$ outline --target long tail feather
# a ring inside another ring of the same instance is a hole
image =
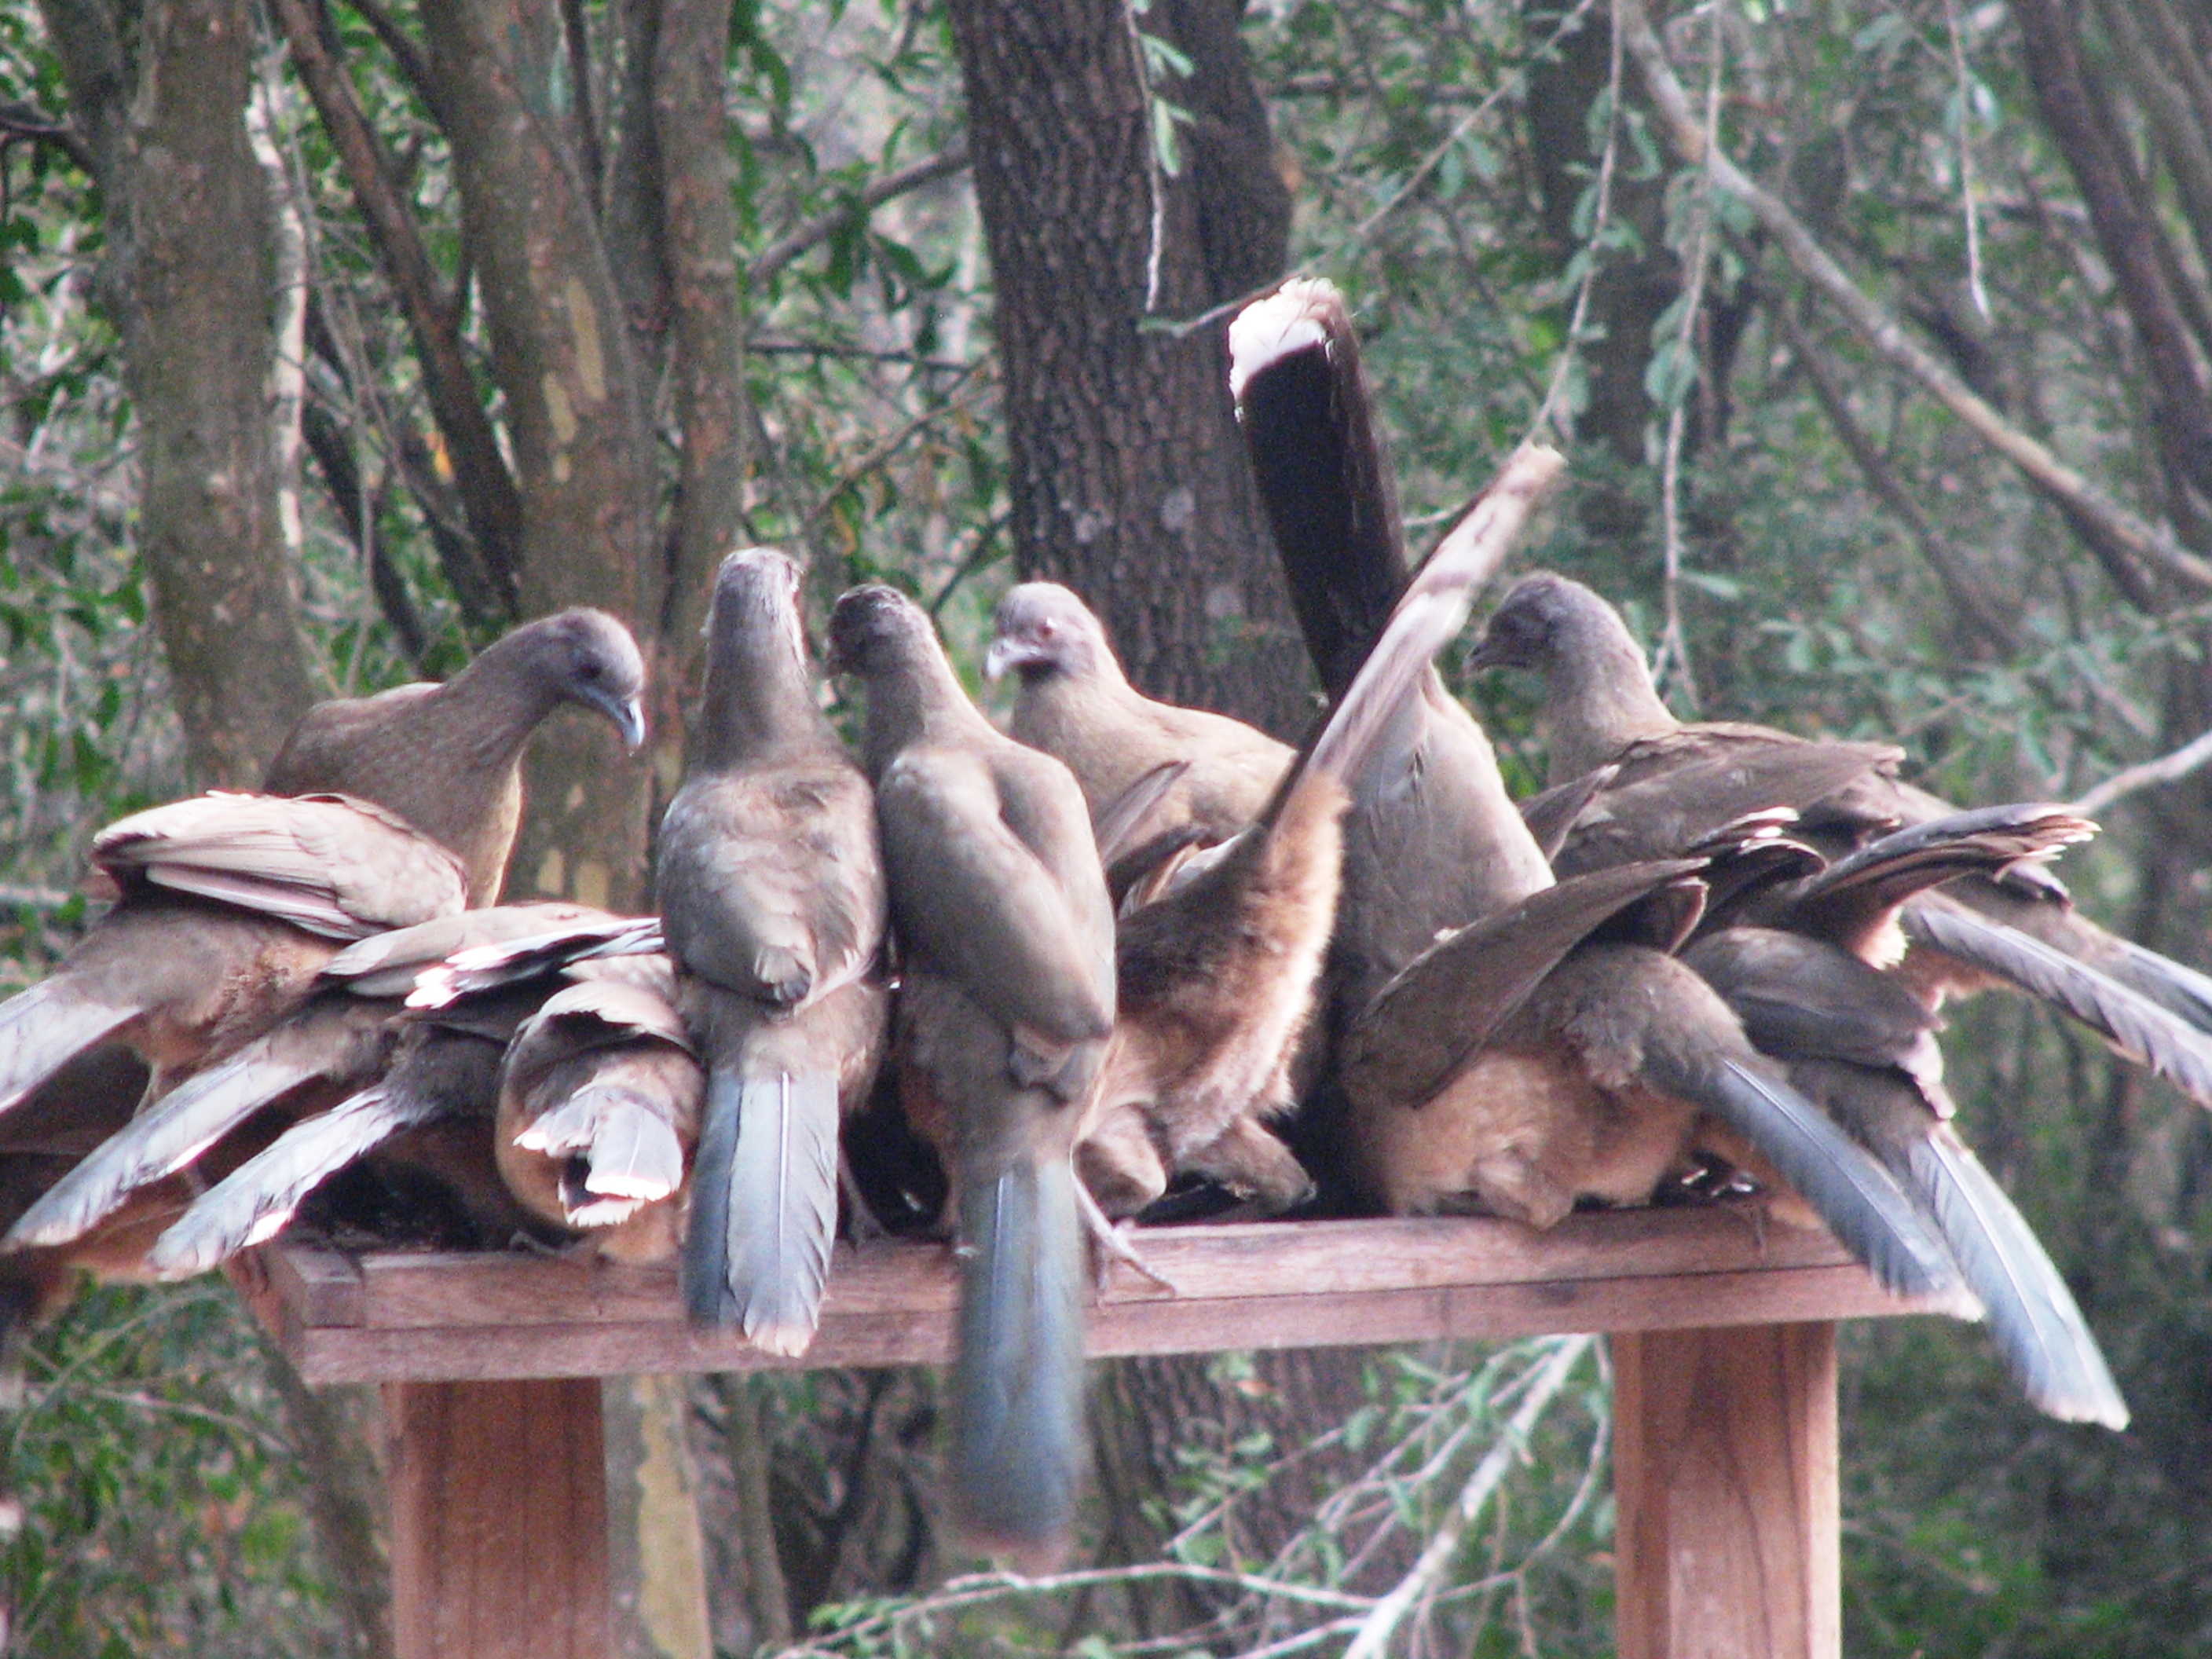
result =
[[[1890,1136],[1877,1141],[1877,1149],[1898,1176],[1925,1200],[1971,1290],[1984,1302],[1992,1338],[2027,1397],[2040,1411],[2060,1420],[2097,1423],[2117,1431],[2126,1427],[2130,1413],[2069,1289],[2023,1217],[1980,1162],[1944,1125],[1905,1146]]]
[[[148,1255],[148,1265],[160,1278],[177,1279],[212,1270],[238,1251],[276,1236],[318,1185],[368,1153],[386,1139],[433,1115],[437,1107],[409,1092],[390,1091],[380,1084],[292,1127],[268,1147],[211,1188],[161,1236]]]
[[[2106,969],[2127,987],[2179,1016],[2197,1030],[2212,1032],[2212,977],[2130,940],[2113,939],[2118,948]]]
[[[1909,939],[1998,975],[2038,998],[2050,1002],[2098,1033],[2121,1056],[2166,1079],[2201,1104],[2212,1106],[2212,1037],[2135,990],[2027,934],[1984,918],[1962,907],[1917,901],[1905,907],[1899,920]]]
[[[155,1103],[80,1163],[24,1213],[6,1237],[6,1249],[67,1244],[88,1231],[139,1187],[182,1170],[264,1105],[324,1072],[327,1056],[303,1051],[273,1034],[254,1041],[220,1066],[193,1077]]]
[[[686,1252],[686,1298],[694,1319],[741,1324],[749,1340],[765,1351],[791,1357],[805,1352],[814,1334],[835,1233],[839,1112],[836,1079],[828,1073],[743,1078],[719,1071],[709,1078],[708,1115],[698,1152],[691,1235]]]
[[[953,1487],[963,1534],[970,1543],[1026,1571],[1044,1570],[1062,1558],[1070,1539],[1083,1462],[1083,1244],[1071,1163],[1062,1157],[1041,1164],[1023,1163],[963,1189],[959,1207],[964,1255],[957,1356],[953,1376]]]
[[[1762,1076],[1732,1057],[1718,1056],[1701,1062],[1680,1062],[1656,1050],[1646,1059],[1647,1080],[1706,1109],[1749,1142],[1818,1212],[1843,1244],[1869,1267],[1881,1284],[1896,1294],[1967,1299],[1950,1255],[1887,1170],[1821,1111],[1784,1082]]]
[[[97,1042],[140,1012],[135,1006],[119,1006],[89,998],[66,971],[56,974],[0,1006],[0,1113],[11,1109],[76,1054]]]

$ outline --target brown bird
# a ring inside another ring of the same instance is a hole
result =
[[[558,990],[517,1030],[501,1067],[495,1146],[498,1166],[509,1190],[534,1217],[579,1237],[607,1259],[636,1264],[677,1259],[687,1171],[697,1138],[706,1077],[677,1008],[672,965],[664,957],[629,957],[621,977],[595,976]]]
[[[622,623],[599,611],[579,607],[512,629],[447,683],[407,684],[370,696],[318,703],[299,720],[270,767],[263,787],[272,795],[340,793],[380,803],[455,854],[466,867],[471,906],[494,903],[501,892],[522,810],[520,760],[532,732],[562,703],[576,704],[605,714],[633,750],[643,743],[644,663],[634,639]]]
[[[1114,919],[1080,787],[1062,763],[998,733],[967,699],[922,611],[893,590],[872,585],[842,597],[831,617],[832,665],[866,684],[866,764],[873,781],[902,981],[894,1043],[909,1115],[945,1157],[963,1247],[958,1348],[951,1382],[955,1506],[968,1535],[981,1547],[1033,1567],[1059,1558],[1068,1543],[1082,1464],[1083,1220],[1071,1158],[1084,1106],[1100,1075],[1115,1024]]]
[[[511,973],[480,990],[424,994],[423,981],[445,957],[434,935],[375,939],[336,959],[330,988],[307,1012],[325,1014],[320,1046],[307,1029],[298,1033],[307,1065],[324,1068],[275,1102],[294,1121],[262,1149],[240,1163],[225,1145],[201,1164],[222,1176],[161,1238],[148,1263],[161,1276],[177,1279],[212,1268],[237,1251],[275,1236],[333,1178],[360,1167],[370,1181],[403,1179],[452,1216],[461,1237],[493,1247],[532,1229],[528,1214],[507,1191],[497,1170],[493,1133],[501,1061],[516,1030],[571,981],[605,978],[650,983],[666,966],[655,957],[592,957],[618,919],[586,907],[546,903],[489,908],[458,920],[477,925],[450,933],[457,950],[481,949],[504,938],[537,940],[530,974]],[[161,1118],[162,1139],[188,1133],[170,1114],[210,1115],[223,1097],[252,1094],[263,1077],[281,1084],[288,1026],[271,1031],[265,1055],[255,1045],[162,1102],[138,1122]],[[544,945],[565,924],[576,949],[566,960]]]
[[[1294,757],[1291,748],[1238,720],[1148,698],[1129,685],[1097,617],[1073,592],[1056,583],[1029,581],[1009,590],[996,612],[996,635],[985,657],[984,673],[994,680],[1012,669],[1021,681],[1009,730],[1016,740],[1061,759],[1081,785],[1096,827],[1104,810],[1154,769],[1170,763],[1186,763],[1146,817],[1154,833],[1172,833],[1189,825],[1203,845],[1225,841],[1260,817]]]
[[[1673,860],[1556,885],[1540,850],[1507,797],[1486,738],[1432,675],[1354,787],[1336,949],[1337,1066],[1349,1110],[1346,1155],[1368,1197],[1398,1212],[1463,1202],[1547,1226],[1580,1200],[1644,1203],[1702,1141],[1724,1139],[1758,1170],[1778,1172],[1887,1284],[1919,1291],[1955,1291],[1955,1270],[1892,1179],[1751,1048],[1733,1013],[1704,982],[1668,955],[1703,897],[1688,882],[1705,861]],[[1242,314],[1231,329],[1232,380],[1255,473],[1316,664],[1334,696],[1351,683],[1405,583],[1393,491],[1347,315],[1328,284],[1296,283]]]
[[[884,878],[869,786],[821,712],[799,619],[799,568],[782,554],[759,548],[731,554],[720,565],[710,612],[706,686],[689,775],[660,825],[656,896],[668,950],[678,966],[679,1003],[708,1070],[684,1263],[685,1300],[696,1321],[739,1323],[755,1345],[781,1355],[803,1353],[813,1338],[836,1224],[841,1116],[864,1103],[879,1064],[889,1000],[879,973],[886,916]]]
[[[1612,781],[1589,799],[1579,817],[1602,825],[1595,836],[1569,826],[1559,864],[1563,870],[1597,867],[1620,855],[1648,856],[1680,831],[1682,819],[1654,812],[1656,799],[1694,818],[1729,808],[1710,787],[1716,771],[1741,773],[1801,815],[1791,832],[1835,861],[1899,829],[1948,817],[1958,810],[1896,779],[1901,752],[1887,746],[1809,740],[1754,724],[1678,722],[1658,697],[1647,665],[1615,610],[1588,587],[1548,572],[1525,577],[1503,599],[1470,660],[1475,665],[1526,669],[1543,678],[1542,725],[1553,779],[1574,779],[1600,765],[1613,767]],[[2189,1023],[2198,975],[2114,937],[2073,911],[2063,884],[2038,864],[2027,860],[1971,872],[1907,903],[1898,915],[1904,938],[1915,945],[1900,968],[1929,1005],[2002,982],[2049,1002],[2087,1025],[2124,1058],[2166,1078],[2199,1103],[2212,1105],[2212,1039]],[[1822,758],[1863,757],[1869,763],[1832,791],[1817,787]],[[1618,832],[1622,824],[1650,826],[1639,848],[1624,848]]]
[[[155,1093],[261,1031],[305,994],[319,969],[348,941],[460,910],[467,896],[463,872],[454,856],[387,811],[353,799],[323,796],[289,799],[213,793],[125,817],[95,837],[91,854],[98,876],[118,901],[46,979],[0,1006],[0,1114],[74,1056],[103,1042],[126,1045],[149,1064]]]
[[[327,1111],[367,1088],[387,1070],[409,1024],[405,1005],[418,975],[470,945],[542,935],[561,924],[597,924],[605,913],[568,903],[547,902],[465,911],[373,936],[335,955],[315,978],[310,996],[267,1030],[148,1105],[85,1157],[18,1219],[6,1239],[9,1249],[68,1245],[92,1229],[139,1188],[180,1175],[266,1110],[291,1123]],[[356,1107],[348,1114],[352,1145],[383,1121],[368,1107]],[[294,1166],[304,1179],[309,1167],[295,1159]]]

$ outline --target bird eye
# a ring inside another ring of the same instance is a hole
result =
[[[602,666],[596,659],[586,659],[576,667],[577,677],[583,681],[594,682],[602,677]]]
[[[1041,637],[1048,640],[1055,636],[1058,630],[1056,623],[1048,619],[1040,623],[1038,631]]]

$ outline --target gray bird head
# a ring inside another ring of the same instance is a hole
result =
[[[893,665],[921,649],[934,652],[939,648],[929,617],[908,597],[884,584],[867,584],[846,592],[837,601],[830,616],[829,666],[832,672],[854,674],[866,679]]]
[[[1506,594],[1489,620],[1483,635],[1468,660],[1472,668],[1516,668],[1547,674],[1565,655],[1577,650],[1608,617],[1616,630],[1621,628],[1608,603],[1585,586],[1553,573],[1539,572],[1522,578]]]
[[[533,657],[549,694],[605,713],[633,750],[642,744],[647,736],[641,702],[647,677],[643,659],[633,636],[621,621],[596,609],[575,608],[550,616],[517,632],[535,635]]]
[[[719,567],[707,628],[710,641],[726,627],[735,637],[747,639],[778,638],[787,643],[795,657],[803,664],[807,658],[799,604],[802,572],[797,562],[774,548],[757,547],[736,550],[726,556]]]
[[[982,672],[994,681],[1012,668],[1030,683],[1057,673],[1078,678],[1112,669],[1112,654],[1102,623],[1074,592],[1054,582],[1033,582],[1018,585],[1006,594],[996,614],[996,636],[986,656]]]

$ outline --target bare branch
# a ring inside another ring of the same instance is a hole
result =
[[[757,256],[744,272],[750,284],[759,286],[798,258],[889,201],[966,169],[970,161],[964,137],[957,139],[942,152],[880,178],[843,204],[805,222]]]
[[[2143,789],[2179,781],[2212,761],[2212,732],[2208,732],[2162,757],[2127,768],[2079,796],[2068,809],[2084,817],[2096,814],[2126,796]]]
[[[88,177],[96,177],[91,148],[72,126],[27,103],[15,102],[0,106],[0,134],[9,139],[23,139],[45,143],[60,150]]]
[[[2046,447],[2014,427],[1961,382],[1863,291],[1782,201],[1748,177],[1716,147],[1712,163],[1717,184],[1744,201],[1809,283],[1879,355],[1911,376],[1984,442],[2006,459],[2078,525],[2197,592],[2212,591],[2212,563],[2181,546],[2169,527],[2144,521],[2054,455]],[[1704,131],[1638,0],[1616,0],[1628,46],[1644,70],[1655,105],[1674,147],[1691,162],[1704,159]]]

